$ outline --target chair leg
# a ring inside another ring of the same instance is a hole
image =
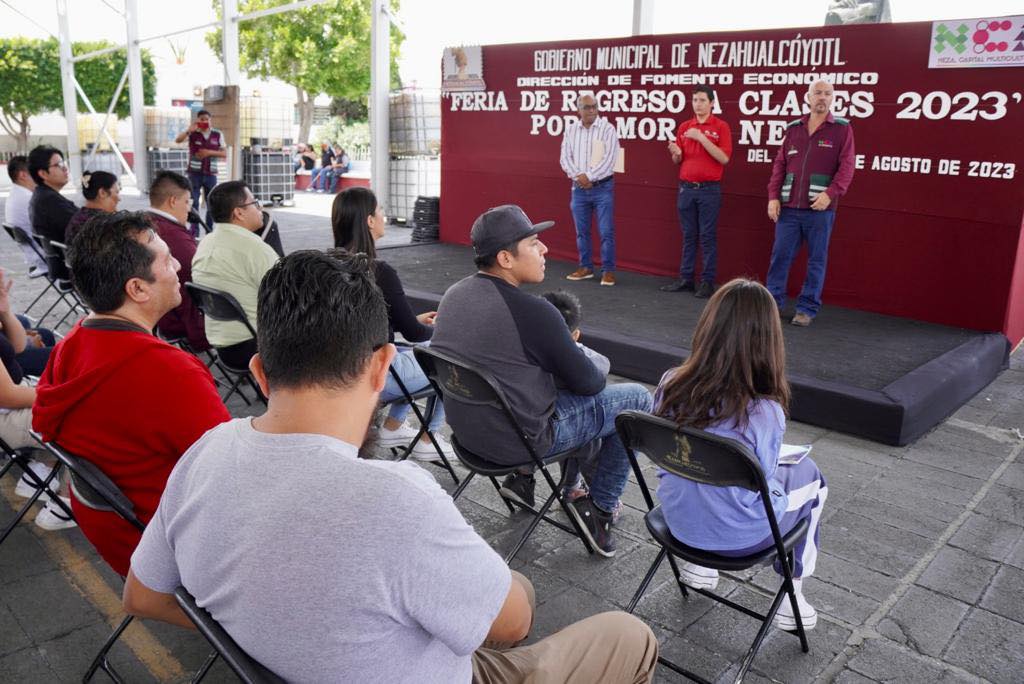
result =
[[[772,625],[773,619],[787,593],[786,587],[782,587],[778,592],[769,611],[765,616],[761,626],[753,642],[741,662],[741,666],[734,680],[736,684],[742,682],[743,678],[750,667],[768,631]]]
[[[540,509],[535,514],[531,522],[511,552],[506,556],[505,560],[506,564],[510,564],[514,558],[525,544],[529,537],[544,518],[551,505],[556,498],[560,499],[560,495],[557,490],[553,490]],[[584,540],[586,538],[580,535]]]
[[[675,557],[669,554],[668,559],[672,570],[675,577],[676,583],[680,590],[684,599],[689,599],[689,592],[687,587],[681,578],[681,573],[678,567]]]
[[[114,671],[108,660],[109,652],[120,636],[132,621],[133,615],[127,615],[102,646],[82,679],[83,684],[87,684],[95,674],[98,669],[102,669],[106,673],[116,682],[121,682],[120,678]]]
[[[203,680],[219,657],[217,652],[213,651],[207,658],[203,665],[192,679],[193,684],[197,683]]]
[[[494,476],[490,476],[490,480],[495,488],[496,491],[499,495],[499,497],[509,510],[510,515],[514,515],[517,509],[512,503],[501,494],[500,489],[500,485]],[[470,472],[470,477],[475,473]]]
[[[30,304],[22,311],[23,315],[28,316],[32,308],[39,302],[41,298],[45,295],[49,288],[47,287],[40,291]]]
[[[452,496],[453,501],[458,499],[457,498],[461,495],[468,485],[473,478],[475,474],[471,471],[453,493]]]
[[[560,477],[557,483],[552,478],[546,467],[540,469],[544,476],[548,484],[552,489],[553,495],[557,498],[562,509],[568,518],[573,530],[582,543],[589,554],[593,554],[594,550],[587,536],[582,530],[576,517],[570,509],[562,494],[562,491],[568,471],[567,468],[562,467]]]
[[[789,563],[784,563],[784,580],[783,589],[787,592],[796,621],[797,627],[797,634],[800,640],[803,653],[809,652],[809,646],[803,622],[803,617],[800,612],[795,593],[792,576],[792,569],[795,564],[794,550],[792,548],[787,555],[786,559]]]
[[[36,490],[16,514],[0,534],[0,544],[2,544],[41,496],[61,470],[61,463],[56,464],[46,478],[40,479],[29,466],[27,460],[22,462],[20,457],[14,459],[36,486]],[[56,497],[55,502],[61,509],[73,519],[73,514],[60,498]]]
[[[626,611],[632,614],[635,608],[642,596],[646,591],[649,585],[667,554],[667,550],[662,546],[655,560],[650,567],[637,590],[627,606]]]

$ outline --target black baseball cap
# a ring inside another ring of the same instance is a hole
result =
[[[545,221],[538,223],[532,223],[520,206],[508,204],[489,209],[476,219],[471,230],[471,239],[476,256],[482,257],[495,255],[505,246],[541,232],[553,226],[554,221]]]

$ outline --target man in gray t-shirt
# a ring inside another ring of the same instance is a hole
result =
[[[330,255],[309,251],[290,254],[269,271],[259,289],[258,353],[250,367],[269,400],[268,412],[256,418],[234,420],[209,431],[186,452],[172,473],[158,509],[133,556],[123,599],[127,612],[189,626],[170,594],[182,584],[247,653],[288,681],[417,682],[574,681],[649,682],[657,659],[657,643],[647,626],[625,613],[606,613],[588,618],[528,647],[512,648],[528,634],[533,618],[533,589],[524,576],[510,571],[497,554],[467,524],[452,501],[431,476],[412,463],[365,460],[357,458],[395,350],[387,341],[387,315],[382,295],[373,282],[365,255]]]

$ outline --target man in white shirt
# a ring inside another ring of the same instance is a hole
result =
[[[574,682],[640,683],[652,681],[659,644],[650,629],[634,617],[618,611],[591,616],[533,644],[515,648],[531,631],[535,601],[531,582],[510,569],[466,521],[436,480],[414,463],[357,458],[396,350],[388,341],[387,308],[366,255],[302,250],[288,255],[268,271],[259,288],[258,323],[259,351],[249,365],[270,405],[263,416],[233,420],[208,431],[179,460],[132,560],[123,598],[126,611],[190,627],[171,594],[183,585],[248,654],[289,682]]]
[[[19,155],[11,158],[7,165],[7,171],[12,183],[11,191],[5,204],[4,224],[19,227],[28,234],[32,234],[32,227],[29,212],[29,204],[36,185],[29,172],[27,157]],[[29,276],[33,278],[47,274],[47,266],[34,249],[28,244],[19,244],[26,263],[29,267]]]
[[[596,101],[592,95],[584,94],[579,97],[578,112],[581,120],[566,127],[561,146],[560,166],[572,182],[571,201],[570,205],[575,224],[580,267],[566,278],[574,281],[594,278],[591,244],[592,215],[596,212],[601,243],[601,286],[615,286],[615,241],[613,217],[614,205],[614,171],[619,147],[616,128],[607,119],[600,117]]]

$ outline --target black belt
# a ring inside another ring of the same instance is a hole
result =
[[[719,181],[690,182],[688,181],[680,181],[680,186],[689,189],[699,189],[707,187],[716,186],[720,185]]]
[[[591,182],[591,187],[597,186],[609,181],[613,180],[614,176],[607,176],[607,177]],[[574,187],[581,188],[582,190],[582,186],[578,182],[574,181],[573,183]]]

